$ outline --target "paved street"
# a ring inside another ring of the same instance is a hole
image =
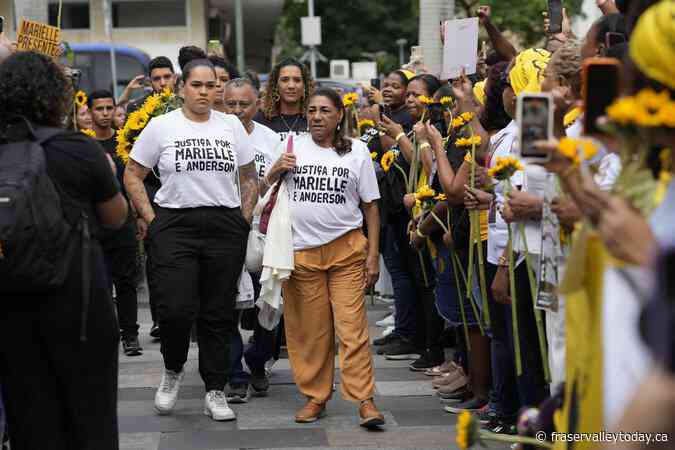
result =
[[[386,416],[387,424],[381,431],[369,432],[359,427],[356,406],[340,398],[339,389],[327,408],[328,416],[314,424],[296,424],[293,420],[294,412],[304,404],[293,382],[288,360],[283,358],[274,366],[269,394],[267,398],[252,398],[248,404],[232,406],[238,416],[235,422],[215,422],[202,414],[203,386],[197,370],[197,346],[193,343],[186,368],[187,372],[174,415],[158,417],[152,410],[155,389],[160,381],[162,366],[159,344],[151,342],[148,333],[151,324],[145,291],[139,313],[141,324],[141,343],[144,349],[143,356],[130,358],[120,354],[119,403],[119,419],[121,450],[174,450],[185,449],[204,450],[237,449],[347,448],[351,449],[394,448],[444,449],[455,448],[455,427],[456,417],[444,412],[425,375],[412,372],[407,367],[409,362],[388,361],[378,355],[375,360],[377,388],[376,404]],[[388,308],[384,305],[376,305],[368,310],[371,324],[385,316]],[[381,330],[373,326],[370,338],[379,336]]]

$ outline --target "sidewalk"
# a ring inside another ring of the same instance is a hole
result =
[[[322,448],[339,449],[401,448],[440,449],[457,448],[455,441],[456,416],[444,412],[425,375],[409,371],[407,361],[388,361],[379,355],[375,357],[377,395],[374,401],[385,415],[387,424],[381,431],[371,432],[359,427],[356,406],[340,398],[339,389],[328,405],[326,417],[313,424],[296,424],[293,420],[294,413],[305,403],[293,383],[288,359],[280,359],[274,367],[268,397],[251,399],[247,404],[232,406],[238,418],[233,422],[215,422],[203,415],[203,386],[197,370],[197,345],[192,343],[186,370],[186,375],[174,413],[169,416],[158,416],[152,411],[155,390],[160,381],[163,365],[158,343],[152,343],[148,335],[151,324],[146,291],[142,295],[139,313],[141,323],[140,338],[144,353],[139,357],[125,357],[120,350],[119,407],[120,449],[125,450],[212,450],[249,448],[264,449]],[[373,324],[387,313],[387,307],[383,305],[370,306],[369,300],[369,322]],[[379,336],[381,329],[372,326],[371,339]]]

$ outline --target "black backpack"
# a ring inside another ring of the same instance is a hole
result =
[[[36,294],[47,293],[63,285],[69,272],[73,258],[74,240],[80,232],[82,237],[83,277],[83,318],[85,318],[90,290],[90,234],[87,214],[68,205],[71,201],[48,175],[43,144],[65,130],[54,128],[34,128],[25,120],[21,126],[27,131],[28,139],[16,140],[8,138],[8,142],[0,146],[0,281],[0,294]]]

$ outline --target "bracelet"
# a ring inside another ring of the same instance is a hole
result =
[[[395,138],[395,141],[398,142],[401,138],[406,136],[407,135],[403,132],[399,133]]]
[[[423,149],[431,148],[431,145],[427,142],[423,142],[419,147],[420,150],[425,150]]]
[[[426,239],[428,236],[422,233],[419,229],[420,228],[416,228],[415,233],[417,236],[421,238]]]

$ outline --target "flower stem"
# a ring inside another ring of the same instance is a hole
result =
[[[536,281],[531,261],[526,237],[524,224],[521,222],[519,225],[519,230],[525,251],[526,267],[528,275],[532,299],[532,303],[536,322],[539,345],[542,361],[543,370],[545,379],[547,382],[551,382],[548,360],[547,346],[542,315],[542,311],[536,307],[537,288]]]
[[[516,372],[517,376],[522,375],[522,364],[518,323],[517,298],[516,294],[513,245],[513,238],[510,223],[508,229],[508,237],[507,250],[509,259],[508,264],[511,304],[512,320],[512,324],[514,343],[514,349],[516,361]]]
[[[423,256],[421,251],[417,251],[418,255],[422,272],[424,280],[424,284],[427,288],[429,285],[428,279],[425,267],[424,260]]]
[[[445,233],[447,233],[449,230],[446,224],[445,225],[436,214],[432,211],[430,211],[430,214],[435,221],[439,224]]]

